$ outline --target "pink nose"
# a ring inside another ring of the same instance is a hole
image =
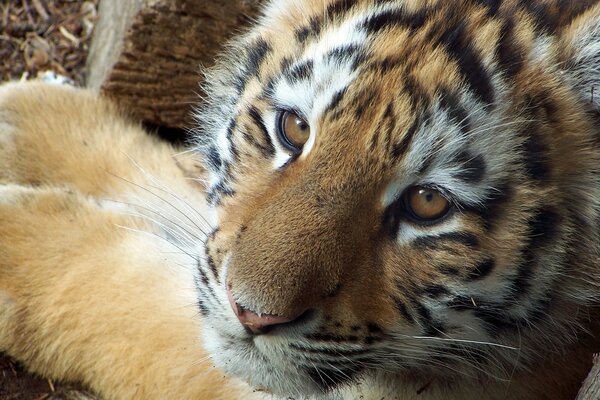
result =
[[[234,299],[229,286],[227,292],[229,301],[232,308],[240,323],[254,334],[258,334],[267,333],[269,329],[275,325],[291,322],[294,318],[289,318],[281,316],[262,314],[264,315],[259,315],[249,310],[242,308]]]

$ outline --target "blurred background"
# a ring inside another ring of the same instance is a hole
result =
[[[50,71],[68,78],[81,85],[84,83],[85,65],[93,30],[97,17],[98,0],[75,1],[59,0],[0,0],[0,80],[4,81],[35,78],[39,75]]]

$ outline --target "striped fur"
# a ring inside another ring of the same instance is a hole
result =
[[[572,398],[598,344],[593,338],[600,294],[600,181],[600,1],[524,0],[428,0],[275,0],[268,3],[256,25],[234,43],[207,78],[208,105],[198,110],[197,145],[209,169],[209,200],[221,218],[206,247],[207,265],[201,265],[204,313],[211,328],[205,337],[215,359],[227,370],[277,394],[289,396],[329,395],[347,397],[384,398],[447,398],[449,392],[456,398]],[[400,194],[413,185],[436,187],[453,202],[454,213],[431,227],[414,225],[398,210]],[[225,286],[229,285],[241,305],[260,314],[304,315],[303,320],[251,340],[227,306]],[[294,110],[311,124],[312,136],[299,155],[291,154],[275,137],[275,118],[278,109]]]

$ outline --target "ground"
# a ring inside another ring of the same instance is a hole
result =
[[[98,0],[85,1],[77,0],[0,0],[0,82],[9,80],[30,79],[49,71],[67,77],[79,85],[83,85],[85,81],[85,64],[89,43],[95,20]],[[26,373],[18,363],[0,354],[0,400],[93,400],[95,397],[73,386],[34,377]]]

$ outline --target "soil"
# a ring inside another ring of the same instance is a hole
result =
[[[34,78],[48,70],[69,78],[80,85],[84,83],[84,72],[89,42],[96,18],[97,4],[98,0],[84,1],[52,0],[0,0],[0,81]]]
[[[85,81],[85,65],[89,43],[95,20],[98,0],[85,1],[51,0],[0,0],[0,82],[10,80],[31,79],[48,72],[53,72],[71,80],[78,85],[83,85]],[[0,400],[96,400],[96,397],[75,386],[40,378],[29,374],[15,361],[0,354]]]

